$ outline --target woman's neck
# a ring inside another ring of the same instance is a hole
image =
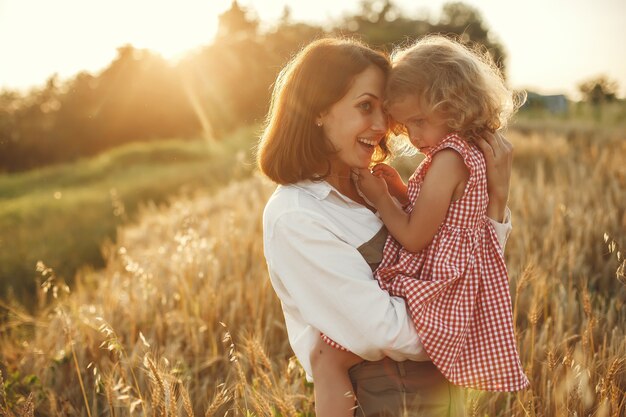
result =
[[[331,174],[325,177],[325,181],[335,188],[340,193],[351,200],[364,206],[373,211],[375,211],[372,207],[371,208],[359,193],[356,185],[352,178],[352,169],[344,170],[340,173],[331,170]]]
[[[325,178],[326,181],[341,193],[349,197],[354,194],[355,188],[353,182],[351,178],[352,174],[352,170],[349,166],[342,164],[338,164],[336,160],[330,163],[330,172]]]
[[[353,179],[353,172],[351,167],[337,161],[331,161],[330,166],[330,173],[324,177],[324,180],[333,187],[341,194],[355,202],[360,204],[372,210],[372,206],[371,208],[359,193],[356,185]]]
[[[342,175],[332,173],[325,177],[326,182],[333,186],[336,190],[345,195],[351,198],[356,192],[356,188],[351,178],[351,173],[349,172]]]

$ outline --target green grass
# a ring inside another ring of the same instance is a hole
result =
[[[116,230],[120,225],[134,220],[141,206],[149,202],[157,204],[167,203],[173,196],[201,189],[213,190],[228,182],[249,175],[253,168],[252,154],[256,133],[252,127],[233,133],[230,138],[219,143],[177,140],[128,144],[92,158],[12,175],[0,175],[0,296],[14,295],[24,301],[34,294],[37,261],[42,261],[70,283],[76,271],[83,267],[99,268],[104,265],[102,247],[106,242],[115,240]]]
[[[514,116],[511,126],[528,134],[532,133],[537,134],[555,133],[562,134],[568,137],[582,136],[589,137],[623,135],[626,130],[626,100],[620,100],[611,103],[607,103],[597,106],[582,102],[570,102],[567,111],[554,113],[546,109],[522,109]]]

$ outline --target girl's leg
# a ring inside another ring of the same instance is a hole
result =
[[[355,398],[348,371],[351,367],[361,362],[361,358],[350,352],[337,349],[332,347],[323,341],[320,337],[310,356],[313,374],[315,394],[315,407],[316,417],[354,417]]]

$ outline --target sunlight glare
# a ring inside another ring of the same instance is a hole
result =
[[[157,2],[146,0],[136,0],[132,2],[118,2],[120,7],[111,7],[106,10],[112,22],[116,22],[115,26],[121,24],[122,33],[118,34],[106,33],[102,35],[118,39],[118,43],[129,43],[138,48],[146,48],[162,54],[166,58],[175,58],[201,45],[209,44],[213,39],[217,30],[217,16],[228,7],[229,1],[209,1],[189,0],[177,2]]]
[[[71,77],[81,70],[96,72],[108,65],[117,56],[117,48],[129,44],[137,48],[147,48],[169,59],[174,59],[200,46],[211,44],[217,30],[218,15],[230,7],[231,0],[199,0],[161,1],[137,0],[130,1],[112,0],[105,2],[88,2],[76,0],[61,0],[54,2],[42,2],[31,0],[0,2],[0,50],[12,59],[12,65],[4,67],[0,88],[4,86],[22,89],[30,88],[35,83],[41,86],[49,76],[56,72],[61,78]],[[7,16],[24,16],[20,19],[11,19]]]

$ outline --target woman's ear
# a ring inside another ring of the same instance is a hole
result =
[[[327,112],[321,112],[323,113],[318,114],[316,118],[315,119],[316,126],[321,127],[323,126],[324,122],[324,117],[326,113]]]

